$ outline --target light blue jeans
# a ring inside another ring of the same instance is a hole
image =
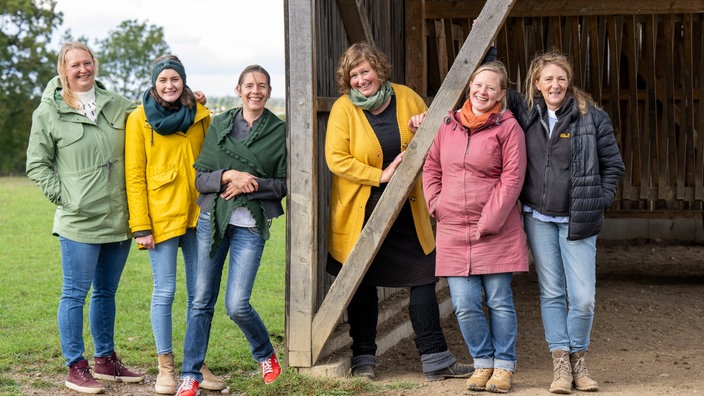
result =
[[[187,229],[185,234],[156,244],[154,249],[148,250],[152,267],[153,283],[153,290],[151,304],[151,322],[158,355],[173,353],[172,334],[172,309],[176,290],[177,256],[179,245],[181,248],[184,261],[186,282],[187,302],[186,316],[192,304],[197,262],[197,242],[195,229]]]
[[[101,357],[110,356],[114,350],[114,329],[116,309],[115,300],[118,284],[130,250],[131,240],[113,243],[93,244],[77,242],[63,237],[59,237],[61,249],[63,277],[62,292],[58,308],[58,322],[62,352],[66,362],[66,366],[70,366],[84,359],[83,320],[83,310],[88,292],[92,288],[89,310],[89,322],[94,345],[94,356]]]
[[[269,337],[269,333],[260,317],[250,304],[252,289],[261,260],[265,242],[254,228],[228,226],[225,236],[214,257],[210,258],[211,234],[210,216],[206,213],[201,213],[197,228],[198,250],[198,262],[196,282],[192,306],[188,315],[182,367],[182,377],[194,377],[198,382],[202,381],[200,370],[207,351],[214,308],[218,297],[224,262],[229,250],[229,260],[225,300],[226,313],[237,325],[248,340],[253,358],[258,362],[265,361],[275,352]]]
[[[590,334],[594,317],[596,274],[596,236],[574,241],[567,240],[568,224],[560,223],[546,222],[533,218],[530,212],[524,215],[524,226],[533,257],[540,287],[540,296],[542,320],[549,351],[564,350],[573,353],[587,350],[590,343]]]
[[[513,298],[511,285],[512,273],[500,273],[496,274],[476,275],[464,277],[447,277],[450,289],[453,306],[464,339],[473,358],[475,368],[500,368],[514,372],[516,367],[517,318]],[[483,297],[485,295],[489,321],[485,315],[483,309]]]

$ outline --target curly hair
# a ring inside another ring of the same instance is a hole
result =
[[[391,65],[386,55],[366,42],[360,42],[350,46],[341,57],[339,62],[339,66],[336,71],[336,80],[339,94],[347,94],[351,88],[350,81],[350,71],[366,60],[375,71],[380,80],[382,85],[390,78],[391,72]]]

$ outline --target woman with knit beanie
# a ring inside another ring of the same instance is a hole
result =
[[[172,308],[176,289],[178,248],[181,248],[185,269],[187,300],[187,312],[191,309],[194,293],[197,258],[196,225],[199,213],[195,183],[196,173],[193,165],[201,150],[210,122],[210,111],[198,102],[188,85],[184,66],[174,54],[158,57],[152,64],[151,85],[143,94],[141,106],[131,113],[127,121],[125,149],[126,186],[129,211],[129,223],[139,248],[148,250],[152,268],[153,290],[151,305],[151,323],[157,351],[159,368],[154,391],[163,394],[175,394],[177,385],[175,373],[172,337]],[[214,377],[204,365],[201,370],[205,378],[202,388],[222,391],[226,386],[223,381]]]
[[[528,253],[519,210],[518,199],[525,176],[527,163],[524,133],[511,112],[506,110],[507,72],[499,61],[482,64],[470,77],[468,98],[460,110],[451,112],[444,120],[429,151],[423,170],[423,186],[430,213],[437,221],[437,256],[436,275],[447,277],[454,309],[462,333],[474,361],[475,371],[467,382],[467,388],[474,391],[486,390],[491,392],[504,393],[510,390],[516,365],[517,320],[511,286],[513,272],[524,272],[528,270]],[[488,314],[488,321],[483,309],[485,303]],[[421,118],[411,120],[419,123]]]

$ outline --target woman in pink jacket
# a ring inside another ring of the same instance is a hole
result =
[[[470,77],[469,97],[461,109],[450,113],[444,120],[430,149],[423,171],[423,186],[430,214],[437,220],[436,244],[437,248],[436,276],[447,276],[455,312],[465,341],[474,360],[475,370],[467,383],[468,389],[504,393],[510,390],[516,363],[515,347],[517,332],[517,322],[511,286],[513,272],[528,271],[528,253],[517,202],[526,171],[526,155],[524,133],[505,103],[508,77],[504,66],[498,62],[491,62],[480,66]],[[489,320],[485,317],[482,307],[483,293],[485,297]],[[417,116],[409,122],[418,125],[423,116]]]

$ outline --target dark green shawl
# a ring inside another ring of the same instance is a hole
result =
[[[204,172],[212,172],[220,169],[247,172],[259,178],[279,178],[286,177],[286,154],[285,123],[270,111],[267,108],[255,123],[252,132],[243,140],[239,141],[230,137],[235,117],[242,109],[235,108],[214,117],[207,132],[202,149],[194,165],[196,170]],[[246,193],[226,201],[216,193],[211,210],[211,258],[221,242],[228,226],[231,212],[238,207],[246,207],[255,220],[259,233],[266,241],[269,237],[269,224],[260,201],[247,199]]]

